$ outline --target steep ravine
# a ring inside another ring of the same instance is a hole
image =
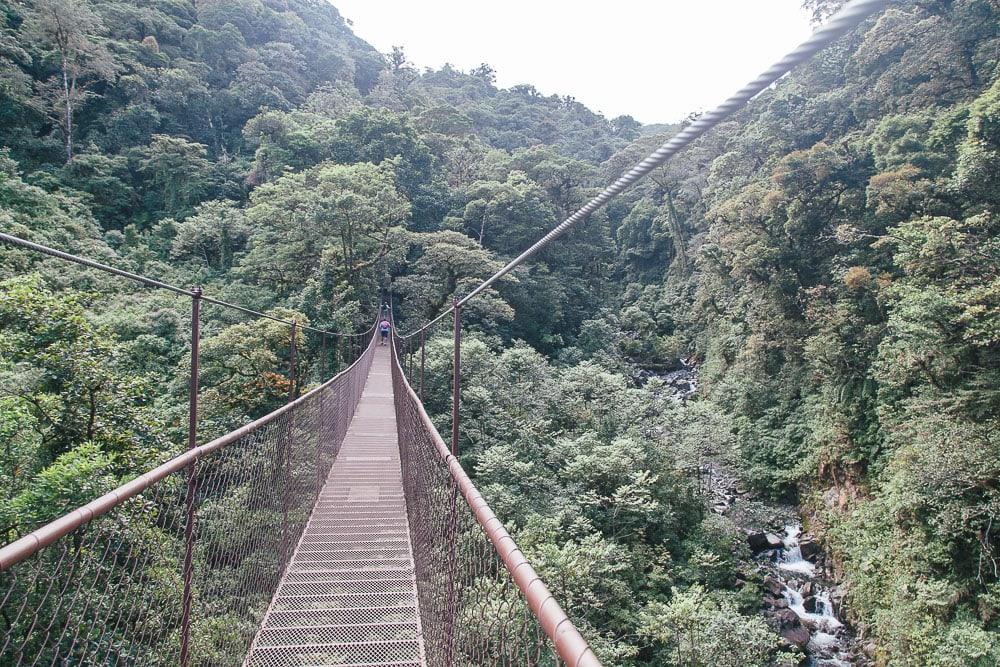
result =
[[[747,533],[747,541],[763,579],[762,611],[769,623],[788,645],[796,647],[807,656],[797,667],[866,667],[872,664],[854,633],[842,619],[842,589],[834,577],[826,555],[812,536],[803,533],[794,508],[759,501],[740,488],[734,476],[723,473],[717,465],[709,465],[707,471],[713,511],[726,516]],[[780,663],[789,667],[795,663]]]
[[[702,465],[700,474],[707,483],[708,504],[713,511],[730,519],[747,534],[747,541],[763,580],[762,612],[788,649],[797,648],[806,658],[797,664],[778,657],[778,664],[785,667],[867,667],[872,664],[852,630],[841,618],[843,592],[828,564],[826,555],[812,536],[803,534],[796,508],[762,501],[740,486],[736,476],[728,472],[720,461],[711,461]],[[678,369],[667,373],[640,371],[641,380],[657,377],[664,381],[673,399],[682,403],[696,393],[698,387],[697,366],[680,359]]]

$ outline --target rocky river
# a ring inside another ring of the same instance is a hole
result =
[[[768,619],[785,641],[803,651],[807,657],[803,665],[810,667],[860,667],[871,663],[861,652],[855,637],[838,616],[841,596],[839,588],[826,577],[825,557],[818,544],[808,536],[803,536],[801,526],[793,523],[785,526],[782,534],[762,532],[749,534],[748,540],[764,573],[765,600],[764,607]]]
[[[832,576],[826,555],[816,540],[802,532],[802,525],[795,520],[796,508],[770,504],[756,499],[720,461],[710,458],[699,467],[699,486],[707,492],[709,505],[714,512],[726,516],[747,533],[749,546],[763,578],[764,595],[762,603],[763,614],[788,647],[796,649],[806,657],[800,662],[778,659],[779,667],[869,667],[872,663],[849,627],[840,618],[842,593]],[[640,377],[645,380],[655,377],[663,381],[674,400],[683,403],[698,390],[698,369],[690,360],[678,360],[677,368],[667,373],[643,371]]]
[[[795,508],[761,502],[739,484],[736,477],[714,462],[703,467],[703,474],[708,478],[709,502],[713,511],[726,516],[747,533],[747,541],[763,580],[764,596],[762,602],[763,612],[769,623],[788,646],[798,649],[806,658],[800,662],[778,660],[780,667],[867,667],[872,664],[848,625],[841,618],[843,592],[834,580],[825,553],[813,537],[802,532],[801,524],[797,522]]]

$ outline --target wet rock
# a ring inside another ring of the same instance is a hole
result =
[[[802,584],[798,591],[805,597],[809,597],[815,594],[813,583],[812,581],[807,581]]]
[[[817,613],[817,600],[815,596],[811,595],[807,597],[804,597],[803,606],[805,610],[809,613]]]
[[[788,628],[801,627],[801,622],[799,616],[792,610],[787,608],[776,611],[773,617],[778,626],[783,629]]]
[[[781,637],[791,644],[803,649],[807,646],[811,638],[810,631],[801,625],[796,627],[783,628],[779,633]]]
[[[819,659],[817,664],[823,664],[822,660],[826,659],[833,660],[837,659],[841,652],[841,648],[838,638],[834,635],[827,633],[819,632],[810,641],[809,648],[815,658]],[[835,662],[834,664],[840,664]]]
[[[784,592],[784,585],[772,576],[768,575],[763,579],[763,586],[765,590],[775,597],[782,597]]]
[[[832,613],[839,619],[843,616],[845,611],[843,605],[843,592],[835,588],[831,593],[830,600]]]
[[[748,544],[752,552],[756,554],[767,549],[768,547],[765,533],[758,532],[756,533],[750,533],[747,537]]]
[[[811,617],[804,617],[800,619],[801,624],[810,631],[810,635],[823,629],[823,625],[817,618]]]
[[[765,599],[765,606],[772,610],[788,609],[788,602],[782,597],[773,597],[767,596]]]
[[[751,549],[755,554],[765,551],[781,548],[784,542],[776,535],[772,533],[757,532],[748,535],[748,542]]]
[[[799,545],[802,557],[808,560],[815,561],[816,558],[821,555],[821,549],[818,543],[814,539],[805,537],[800,540]]]

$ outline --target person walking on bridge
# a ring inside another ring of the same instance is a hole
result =
[[[379,325],[379,329],[381,336],[381,345],[386,346],[391,326],[389,320],[383,318]]]

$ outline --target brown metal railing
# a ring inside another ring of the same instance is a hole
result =
[[[459,665],[528,667],[563,664],[573,667],[600,667],[600,662],[475,487],[430,420],[418,396],[407,381],[395,337],[393,344],[393,383],[405,497],[413,552],[427,665]]]
[[[353,365],[326,383],[257,421],[206,444],[193,448],[113,491],[0,549],[0,665],[240,665],[278,582],[291,548],[297,541],[358,403],[372,361],[374,336]]]

